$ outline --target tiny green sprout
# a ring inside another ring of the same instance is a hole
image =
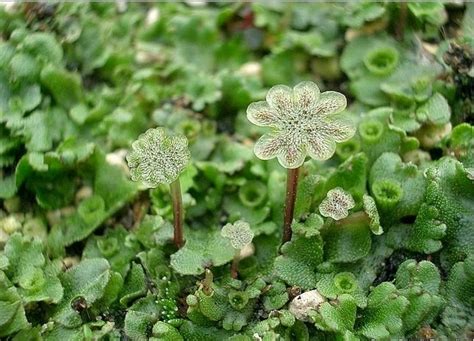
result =
[[[326,197],[319,206],[319,210],[321,214],[325,217],[330,217],[336,220],[340,220],[347,217],[350,209],[354,208],[355,204],[354,200],[350,194],[346,192],[341,188],[337,187],[337,188],[332,189],[328,192]]]
[[[102,238],[97,241],[97,245],[101,253],[106,257],[110,257],[117,253],[119,250],[119,244],[117,238],[111,237],[107,237],[109,238]]]
[[[336,149],[336,142],[343,142],[349,140],[355,133],[355,127],[349,122],[337,115],[345,109],[347,102],[343,94],[331,91],[321,93],[317,85],[309,80],[298,84],[292,89],[284,85],[277,85],[271,88],[267,94],[266,101],[252,102],[247,109],[247,119],[255,125],[272,128],[271,132],[265,134],[255,143],[254,152],[259,159],[266,160],[276,158],[283,167],[288,169],[283,238],[283,242],[290,241],[299,171],[307,156],[317,160],[326,160],[333,156]]]
[[[149,338],[152,340],[182,340],[182,338],[178,331],[172,324],[172,320],[165,321],[167,322],[159,321],[157,322],[153,325],[152,334],[155,337]]]
[[[38,290],[45,284],[46,280],[44,274],[42,270],[38,268],[33,268],[30,270],[25,272],[21,275],[19,279],[19,286],[27,290],[34,291]]]
[[[426,76],[421,76],[417,78],[410,81],[411,88],[414,90],[415,94],[420,94],[426,91],[432,85],[430,77]]]
[[[179,249],[184,245],[183,230],[183,210],[181,188],[179,180],[179,176],[190,160],[190,154],[186,137],[180,134],[173,134],[162,128],[150,129],[140,136],[132,145],[132,151],[126,156],[132,180],[136,181],[140,181],[149,188],[154,188],[161,184],[169,184],[173,204],[174,226],[174,243]]]
[[[105,205],[104,200],[99,195],[94,195],[88,198],[87,198],[80,203],[78,207],[78,213],[85,223],[93,223],[97,218],[97,216],[103,214],[105,209]]]
[[[213,290],[213,284],[214,278],[213,274],[210,269],[206,269],[205,272],[205,276],[202,282],[202,290],[204,294],[208,295],[208,296],[212,294]]]
[[[287,310],[280,310],[282,311],[278,311],[278,316],[282,325],[283,326],[288,327],[292,327],[295,323],[296,319],[294,315]]]
[[[247,222],[239,220],[232,224],[228,223],[223,227],[221,231],[221,235],[229,240],[232,247],[234,248],[235,252],[231,268],[231,275],[233,278],[237,278],[238,270],[238,265],[240,258],[240,254],[243,249],[251,243],[254,236],[254,234]]]

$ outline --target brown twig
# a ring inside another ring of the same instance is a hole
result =
[[[238,270],[240,250],[239,251],[238,250],[234,256],[231,266],[231,276],[233,279],[237,279],[238,275]]]
[[[405,29],[407,18],[407,14],[408,10],[406,1],[400,1],[399,7],[399,11],[398,20],[395,27],[396,34],[397,40],[402,41],[404,37]]]

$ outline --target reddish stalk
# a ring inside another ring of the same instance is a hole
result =
[[[398,21],[396,24],[395,28],[397,40],[402,41],[404,37],[405,29],[407,18],[407,14],[408,10],[406,1],[401,1],[400,3]]]
[[[173,241],[178,248],[182,247],[184,243],[183,230],[183,222],[184,218],[182,199],[180,182],[179,178],[170,184],[170,189],[172,200],[173,205],[174,227],[174,237]]]
[[[287,176],[287,185],[285,207],[285,211],[283,231],[283,243],[291,240],[292,234],[291,226],[293,219],[295,203],[297,191],[297,187],[299,174],[299,167],[294,169],[288,169]]]
[[[238,277],[238,268],[239,262],[240,250],[238,250],[234,256],[231,266],[231,276],[233,279],[237,279]]]

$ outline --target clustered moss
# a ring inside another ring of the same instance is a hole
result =
[[[315,340],[466,339],[474,329],[472,297],[474,278],[474,246],[473,126],[468,123],[472,110],[472,4],[351,2],[339,3],[272,4],[262,3],[205,4],[187,3],[141,4],[120,1],[116,3],[0,4],[0,338],[16,340],[269,340]],[[455,17],[456,37],[449,29]]]

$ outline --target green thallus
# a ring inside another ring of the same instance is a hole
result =
[[[154,188],[161,184],[169,184],[173,204],[174,226],[174,243],[179,248],[184,245],[183,226],[184,215],[183,211],[182,198],[179,176],[188,163],[190,158],[190,154],[186,137],[180,134],[173,134],[168,132],[163,128],[156,128],[150,129],[140,136],[132,145],[132,150],[126,157],[130,170],[132,180],[136,181],[140,181],[149,188]]]
[[[263,135],[255,144],[254,151],[257,157],[263,160],[276,158],[283,167],[288,169],[284,224],[283,229],[283,243],[291,240],[291,226],[293,218],[299,171],[307,156],[317,160],[327,160],[333,155],[336,149],[336,143],[347,141],[355,134],[355,127],[349,122],[337,115],[345,109],[347,102],[343,94],[331,91],[321,93],[317,85],[312,82],[306,81],[298,84],[292,89],[283,85],[278,85],[271,88],[267,94],[265,101],[261,101],[250,104],[247,110],[247,119],[255,125],[272,128],[270,132]]]

